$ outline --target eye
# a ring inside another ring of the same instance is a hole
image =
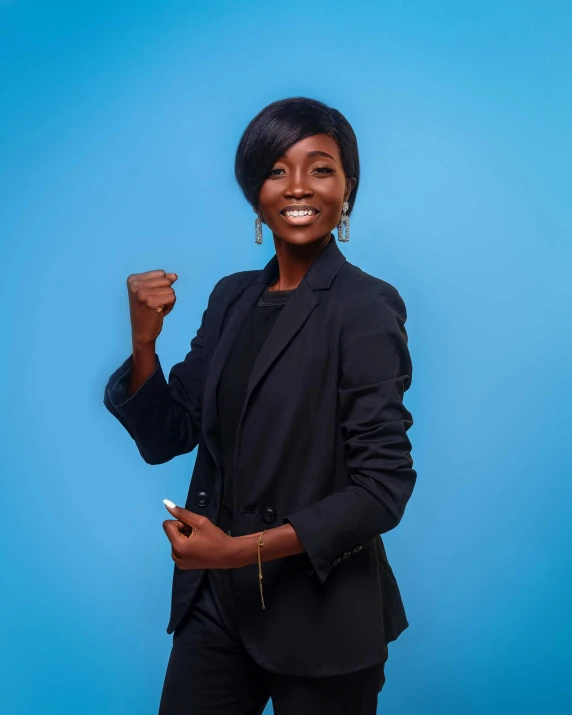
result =
[[[314,168],[311,171],[323,176],[334,174],[335,170],[330,167],[326,165],[312,167]],[[277,178],[285,174],[284,168],[276,167],[271,169],[268,176],[271,177]]]
[[[315,171],[323,175],[332,174],[334,173],[334,171],[331,167],[324,165],[320,166],[314,167],[314,171]]]

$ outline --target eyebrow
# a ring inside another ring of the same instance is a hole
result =
[[[328,157],[335,161],[334,157],[328,153],[323,151],[317,150],[313,151],[311,151],[307,153],[308,158],[309,157],[316,156],[323,156]]]
[[[307,157],[319,156],[323,156],[327,157],[331,159],[335,162],[336,161],[334,157],[330,154],[324,151],[316,150],[307,153]],[[283,156],[279,158],[281,159],[285,159],[287,157]]]

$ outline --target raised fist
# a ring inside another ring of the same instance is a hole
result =
[[[172,309],[176,301],[176,297],[172,285],[179,277],[174,273],[167,273],[163,270],[155,270],[142,273],[130,275],[127,280],[133,343],[141,345],[154,343],[161,332],[164,318]]]

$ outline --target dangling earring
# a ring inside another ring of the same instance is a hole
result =
[[[349,207],[349,203],[346,201],[344,201],[342,207],[343,212],[340,221],[338,225],[338,241],[343,242],[349,241],[350,231],[350,226],[349,217],[347,214]],[[343,232],[343,226],[345,223],[345,238]]]
[[[255,219],[255,244],[262,244],[263,240],[262,227],[261,216],[259,212],[255,208],[254,210],[258,217]]]

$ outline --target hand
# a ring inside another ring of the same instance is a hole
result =
[[[227,534],[206,517],[177,506],[171,507],[165,504],[166,508],[177,519],[164,521],[163,526],[172,547],[171,556],[179,569],[210,569],[235,568],[244,564],[238,562],[238,553],[234,546],[235,542],[233,537]]]
[[[167,273],[163,270],[154,270],[142,273],[130,275],[127,280],[133,343],[139,345],[154,344],[162,330],[164,317],[172,310],[176,301],[175,293],[171,286],[179,277],[174,273]]]

